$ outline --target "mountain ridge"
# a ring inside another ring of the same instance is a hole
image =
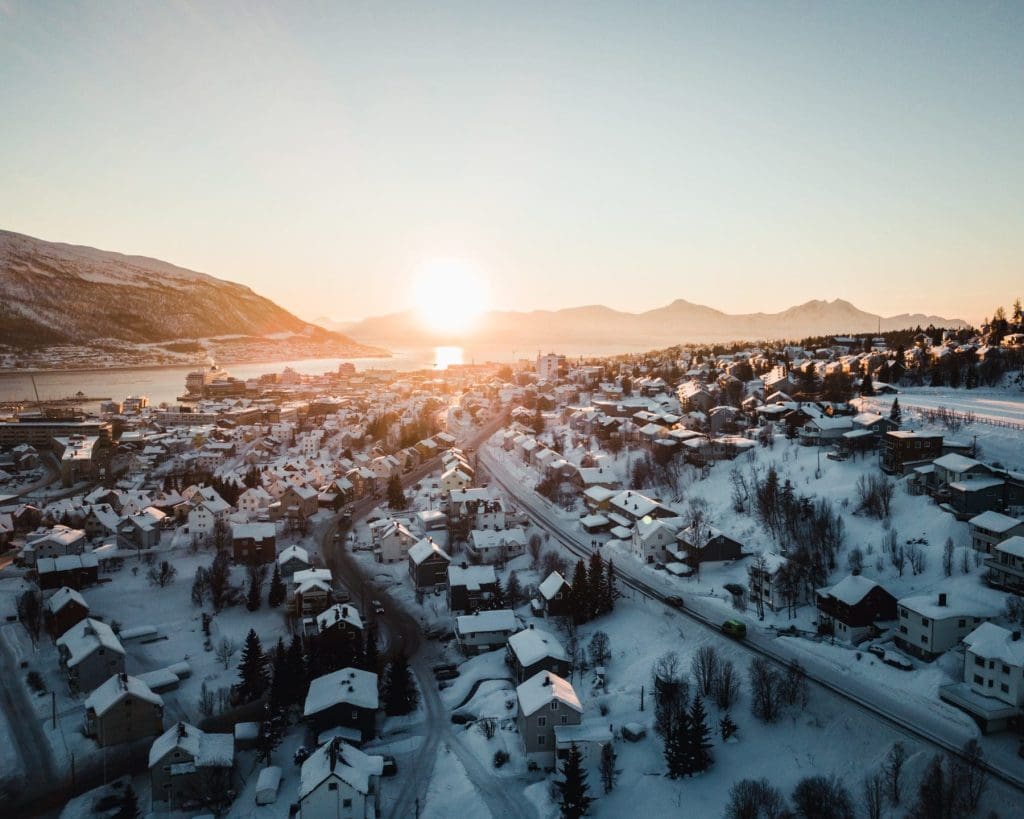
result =
[[[431,344],[454,343],[548,345],[553,344],[583,344],[606,345],[614,341],[631,345],[648,344],[652,347],[691,342],[696,343],[770,339],[796,339],[810,336],[895,330],[930,325],[957,328],[970,326],[964,320],[914,313],[884,317],[864,311],[844,299],[823,300],[813,299],[775,313],[730,314],[712,307],[693,303],[680,298],[664,306],[634,313],[596,304],[552,310],[516,311],[488,311],[476,323],[476,329],[460,336],[429,331],[421,326],[412,310],[337,324],[327,323],[363,342],[389,344]]]

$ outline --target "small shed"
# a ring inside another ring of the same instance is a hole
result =
[[[267,805],[274,804],[277,798],[282,776],[281,768],[277,766],[269,766],[260,771],[257,781],[255,799],[257,805]]]

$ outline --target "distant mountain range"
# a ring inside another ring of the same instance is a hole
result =
[[[384,351],[358,344],[342,334],[306,322],[245,286],[147,257],[126,255],[86,247],[46,241],[0,229],[0,343],[19,348],[37,348],[55,344],[86,345],[100,341],[121,341],[137,345],[232,336],[253,337],[253,342],[270,346],[291,337],[321,344],[332,355],[381,355]]]
[[[604,346],[617,343],[626,346],[648,345],[650,349],[686,342],[701,343],[742,340],[795,339],[819,335],[872,332],[932,325],[950,328],[967,327],[966,321],[919,314],[904,314],[881,318],[858,308],[844,300],[813,300],[777,313],[732,314],[679,299],[664,307],[638,313],[623,312],[601,305],[584,306],[553,311],[493,311],[482,316],[472,333],[456,338],[425,329],[412,312],[392,314],[344,324],[335,324],[324,318],[323,324],[345,332],[361,342],[395,346],[440,344],[448,342],[507,345],[513,343],[522,347],[561,345],[584,351],[588,345]]]

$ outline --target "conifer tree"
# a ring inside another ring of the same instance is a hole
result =
[[[599,552],[595,550],[590,556],[587,576],[589,603],[589,620],[605,613],[606,599],[604,588],[606,580],[604,562]]]
[[[664,753],[668,770],[669,777],[675,779],[692,773],[693,756],[691,742],[692,733],[690,723],[689,712],[681,709],[672,715],[671,723],[665,735]]]
[[[517,605],[522,595],[522,591],[515,571],[511,571],[507,580],[505,592],[507,606],[514,609]]]
[[[261,599],[262,581],[258,579],[258,575],[254,572],[250,572],[249,579],[249,586],[246,601],[246,608],[251,612],[257,611],[261,605]]]
[[[738,727],[727,712],[719,721],[719,734],[724,743],[737,733]]]
[[[271,608],[275,608],[282,604],[286,599],[287,591],[280,572],[280,566],[275,562],[274,569],[268,594],[268,604]]]
[[[691,773],[697,773],[707,770],[713,762],[711,751],[710,731],[707,724],[707,716],[700,696],[698,694],[692,702],[689,714],[689,748],[691,755]]]
[[[603,613],[609,613],[614,610],[615,602],[619,595],[616,585],[613,563],[610,559],[606,564],[606,580],[603,589],[604,599]]]
[[[497,610],[505,608],[505,601],[506,595],[501,583],[500,577],[496,576],[493,593],[483,608],[490,610]]]
[[[235,687],[236,695],[241,703],[251,702],[259,698],[265,691],[267,687],[266,660],[259,638],[254,630],[250,629],[243,647],[239,665],[240,682]]]
[[[404,655],[398,655],[389,663],[384,683],[384,691],[385,709],[388,715],[402,715],[407,714],[414,710],[418,701],[418,693],[411,676],[408,660]]]
[[[590,592],[585,564],[582,559],[577,561],[571,583],[571,613],[573,621],[577,626],[588,621],[590,614]]]
[[[365,644],[365,648],[363,654],[363,669],[376,673],[379,666],[379,653],[377,641],[377,633],[375,621],[371,621],[366,627]]]
[[[587,774],[582,764],[582,758],[580,752],[575,743],[572,743],[567,756],[560,769],[561,780],[556,780],[555,785],[560,797],[560,816],[564,819],[578,819],[586,814],[592,800],[588,793]]]
[[[898,424],[900,424],[902,420],[902,410],[899,404],[898,398],[895,398],[892,405],[889,416],[891,420]]]
[[[287,673],[284,679],[285,685],[285,699],[288,706],[295,705],[304,700],[308,689],[308,677],[305,658],[303,652],[301,642],[298,635],[294,635],[288,649],[286,663]]]
[[[282,711],[290,705],[288,701],[289,687],[287,662],[288,658],[287,651],[283,642],[283,638],[279,637],[272,660],[269,701],[271,710]]]

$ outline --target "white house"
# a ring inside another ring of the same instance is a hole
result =
[[[980,625],[964,637],[965,651],[962,682],[939,687],[940,698],[972,714],[985,733],[1004,729],[1014,720],[1020,717],[1024,708],[1024,641],[1019,630],[1012,631],[988,622]]]
[[[668,549],[675,546],[676,531],[662,520],[645,516],[635,524],[632,536],[632,552],[634,557],[642,563],[664,562],[668,554]]]
[[[383,771],[383,756],[367,754],[335,737],[320,747],[302,763],[298,795],[300,815],[303,819],[320,819],[324,817],[342,817],[354,819],[375,819],[380,816],[380,792],[379,781]]]
[[[951,604],[947,592],[935,595],[922,595],[906,597],[898,600],[898,626],[895,641],[900,648],[925,660],[931,660],[954,647],[979,625],[999,614],[993,609],[961,598]]]
[[[525,531],[519,528],[504,530],[471,530],[467,544],[469,551],[477,557],[484,563],[491,564],[504,560],[515,558],[525,553],[527,538]]]

